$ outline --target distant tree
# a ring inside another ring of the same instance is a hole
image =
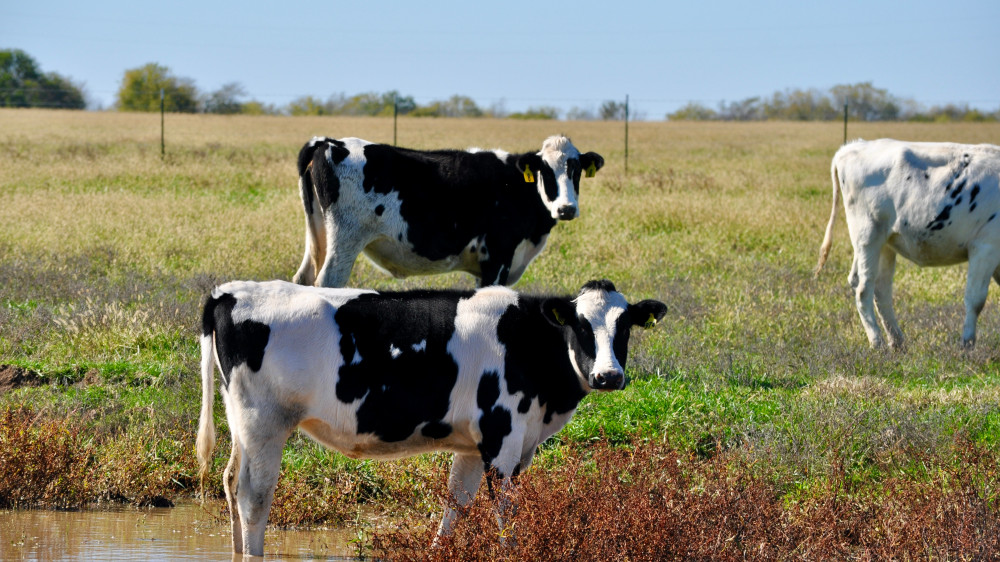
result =
[[[889,94],[887,90],[875,88],[871,81],[850,85],[838,85],[831,88],[832,104],[841,110],[847,104],[849,117],[856,120],[867,121],[894,120],[899,118],[901,110],[901,102]]]
[[[303,116],[310,115],[314,116],[321,115],[330,115],[331,113],[325,103],[312,96],[304,96],[291,101],[288,106],[288,114],[295,116]]]
[[[772,119],[795,120],[828,120],[836,117],[836,110],[834,110],[830,100],[825,94],[815,89],[807,90],[796,89],[783,92],[775,92],[770,99],[764,102],[762,110],[766,118]]]
[[[722,120],[733,121],[747,121],[763,119],[763,109],[760,97],[751,97],[743,100],[729,103],[720,102],[717,117]]]
[[[624,120],[626,107],[624,103],[611,100],[605,100],[602,104],[599,110],[599,115],[602,120]]]
[[[166,111],[192,113],[198,111],[198,93],[191,79],[174,77],[167,67],[154,63],[149,63],[141,67],[126,70],[122,83],[117,95],[117,108],[122,111],[159,111],[161,90],[164,94],[164,107]]]
[[[525,112],[517,112],[509,114],[509,118],[515,119],[534,120],[554,120],[559,118],[560,109],[550,106],[543,106],[539,107],[529,107]]]
[[[16,49],[0,50],[0,107],[42,107],[76,109],[83,109],[87,104],[81,87],[74,84],[69,80],[55,73],[42,73],[36,61],[22,50]]]
[[[484,115],[488,117],[499,118],[504,118],[508,116],[509,112],[506,107],[505,99],[501,98],[500,100],[495,101],[484,111]]]
[[[573,120],[588,121],[596,119],[595,111],[591,108],[582,108],[574,106],[567,112],[566,117],[567,120]]]
[[[395,106],[399,114],[405,115],[416,109],[416,104],[412,96],[401,96],[398,91],[393,90],[384,93],[370,92],[356,95],[345,99],[333,112],[334,114],[368,116],[392,116]]]
[[[701,104],[696,102],[690,102],[674,112],[666,114],[667,119],[673,121],[702,120],[713,120],[719,118],[716,111]]]
[[[238,99],[246,96],[246,92],[243,86],[237,82],[231,82],[224,85],[218,90],[208,95],[203,102],[203,108],[206,113],[227,114],[235,114],[243,112],[243,105]]]
[[[465,96],[455,95],[447,100],[441,101],[434,101],[426,106],[420,106],[410,113],[412,116],[421,117],[481,117],[484,115],[482,111],[471,98]]]
[[[393,115],[394,103],[396,108],[396,112],[400,115],[405,115],[410,113],[418,107],[412,96],[402,96],[397,90],[392,90],[381,94],[380,107],[379,111],[376,115]]]
[[[283,112],[278,108],[271,104],[265,104],[259,101],[252,100],[241,104],[241,114],[250,115],[279,115]]]

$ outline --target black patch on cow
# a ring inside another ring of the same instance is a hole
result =
[[[384,212],[385,208],[384,205],[378,204],[380,205],[377,205],[374,211],[377,216],[381,216]]]
[[[302,201],[307,215],[311,213],[314,201],[313,194],[318,191],[321,204],[324,209],[336,201],[339,195],[339,181],[325,157],[326,149],[329,148],[333,166],[337,165],[349,155],[344,142],[339,140],[325,138],[306,143],[299,152],[297,164],[300,181]]]
[[[569,359],[564,331],[548,322],[542,314],[541,304],[545,301],[544,297],[521,295],[518,304],[510,306],[503,314],[498,325],[498,338],[505,347],[505,369],[504,374],[507,390],[511,394],[524,393],[517,410],[525,405],[529,407],[536,398],[545,410],[544,423],[550,423],[554,415],[569,412],[576,408],[585,393]],[[569,302],[571,297],[560,297]]]
[[[504,438],[511,433],[512,425],[512,418],[509,410],[497,402],[500,396],[500,382],[499,375],[495,372],[484,372],[481,377],[477,390],[477,404],[482,413],[479,420],[479,428],[483,438],[478,445],[486,470],[490,469],[492,460],[498,456],[502,447]]]
[[[575,192],[579,194],[580,181],[581,177],[582,169],[580,161],[578,158],[571,158],[566,161],[567,175],[572,179]]]
[[[425,425],[421,431],[422,435],[429,438],[436,439],[441,439],[451,434],[452,430],[451,425],[441,421],[434,421]]]
[[[929,223],[928,222],[927,228],[930,230],[940,230],[944,227],[950,216],[950,212],[952,208],[952,205],[946,205],[939,215]]]
[[[232,370],[237,366],[245,363],[253,372],[260,371],[271,328],[265,324],[252,320],[246,320],[236,323],[232,320],[232,312],[238,300],[232,294],[224,293],[217,298],[209,296],[203,310],[202,323],[202,335],[215,334],[215,347],[222,372],[223,385],[228,388]]]
[[[996,216],[998,214],[994,213],[988,218],[987,222],[989,222],[993,220]]]
[[[364,191],[382,194],[396,193],[400,200],[400,214],[407,224],[407,238],[416,254],[431,260],[439,260],[460,254],[470,240],[482,236],[507,239],[510,256],[492,256],[509,261],[517,245],[525,238],[537,244],[556,223],[540,200],[533,186],[524,182],[523,175],[515,166],[502,161],[492,152],[470,152],[454,150],[419,151],[378,144],[365,145]]]
[[[550,202],[555,200],[558,196],[558,185],[554,170],[547,164],[543,162],[539,171],[539,175],[543,184],[545,195]]]
[[[980,186],[976,183],[971,190],[970,193],[970,204],[974,203],[977,196],[980,191]]]
[[[964,178],[956,184],[954,189],[952,192],[951,197],[954,199],[964,188],[967,182]]]
[[[458,300],[471,296],[470,292],[413,291],[406,293],[364,294],[341,305],[334,317],[341,334],[339,345],[344,361],[335,389],[338,400],[347,403],[363,398],[357,412],[358,432],[374,434],[385,442],[406,440],[424,423],[422,435],[439,439],[452,433],[451,426],[443,421],[449,407],[451,393],[458,376],[458,366],[446,347],[454,332]],[[422,347],[423,351],[415,351],[413,347]],[[353,365],[357,356],[361,360]]]
[[[972,203],[970,206],[970,210],[969,208],[970,213],[974,211],[976,209],[977,205],[976,203]]]
[[[956,206],[960,205],[963,199],[963,197],[959,196],[955,201],[954,205]]]
[[[328,146],[331,152],[331,157],[328,161],[325,150],[317,150],[314,155],[311,172],[313,182],[321,207],[325,209],[336,203],[339,199],[340,183],[337,175],[334,166],[344,159],[349,153],[341,141],[333,141],[328,145],[323,145],[324,148]],[[338,146],[331,143],[340,143]]]
[[[517,409],[519,413],[523,414],[529,412],[532,401],[528,396],[524,396],[519,402]]]

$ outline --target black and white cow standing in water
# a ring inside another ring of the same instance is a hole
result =
[[[299,184],[306,217],[305,253],[293,282],[326,287],[345,287],[357,256],[362,252],[377,266],[396,277],[464,271],[477,277],[480,285],[513,285],[544,247],[549,233],[558,220],[571,220],[579,215],[578,198],[581,174],[591,176],[605,164],[602,157],[592,151],[581,155],[565,135],[546,138],[540,151],[513,155],[503,151],[461,150],[419,151],[372,143],[357,138],[333,139],[316,136],[301,149],[298,159]]]
[[[970,346],[975,343],[977,319],[985,303],[991,277],[1000,282],[1000,147],[988,144],[972,145],[949,143],[905,142],[889,139],[855,141],[840,148],[832,160],[833,206],[815,273],[823,267],[830,250],[839,194],[843,192],[846,217],[854,252],[849,282],[855,291],[856,305],[869,340],[873,347],[883,346],[883,340],[876,316],[876,305],[892,347],[900,347],[904,340],[893,310],[892,286],[896,254],[901,255],[920,266],[939,266],[969,261],[965,300],[966,315],[962,337],[963,345]]]
[[[221,390],[234,445],[223,479],[232,517],[234,552],[262,556],[265,526],[279,474],[283,445],[297,427],[321,443],[352,458],[397,458],[435,450],[455,452],[448,486],[455,505],[464,506],[474,498],[484,473],[505,483],[529,466],[539,444],[567,424],[581,399],[591,391],[623,389],[630,327],[651,327],[667,313],[665,304],[649,299],[630,305],[608,280],[587,282],[575,298],[524,296],[502,286],[471,291],[423,291],[380,293],[365,290],[316,288],[275,281],[266,283],[233,282],[214,288],[204,307],[201,352],[203,394],[197,446],[203,484],[215,443],[213,408],[215,365],[221,370]],[[438,534],[450,533],[457,510],[447,507]]]

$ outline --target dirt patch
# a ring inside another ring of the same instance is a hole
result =
[[[7,392],[14,389],[29,386],[39,386],[45,383],[43,379],[35,372],[22,367],[11,365],[0,365],[0,392]]]
[[[81,387],[85,387],[93,385],[100,384],[101,382],[100,372],[96,369],[89,369],[84,375],[74,386]]]

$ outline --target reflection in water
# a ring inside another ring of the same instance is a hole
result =
[[[116,562],[134,560],[228,560],[232,557],[229,521],[215,516],[220,510],[219,504],[207,503],[205,511],[196,503],[182,503],[173,508],[129,509],[110,511],[84,511],[0,510],[0,560],[112,560]],[[349,541],[355,536],[350,529],[298,531],[268,529],[265,539],[265,558],[311,560],[350,559],[354,551]]]

